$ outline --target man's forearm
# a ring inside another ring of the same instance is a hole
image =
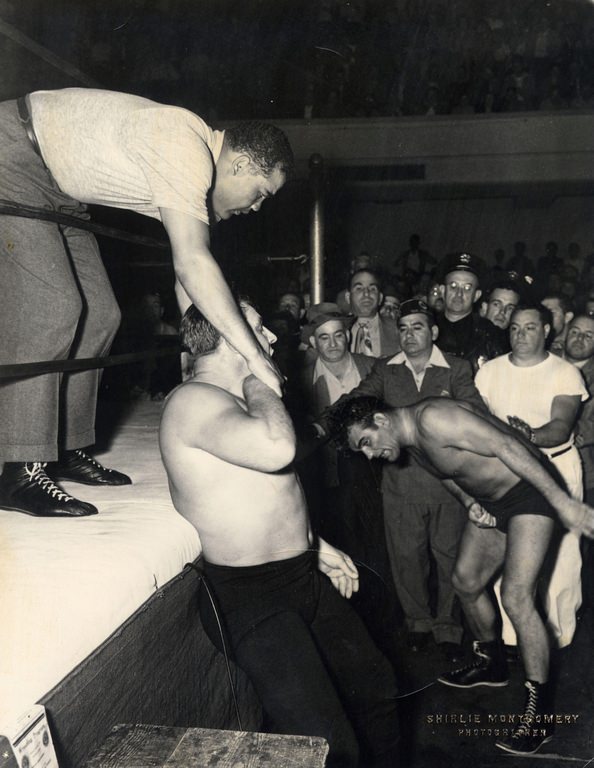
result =
[[[475,499],[458,486],[456,482],[450,479],[441,479],[442,483],[445,487],[467,510],[475,500]]]
[[[247,360],[260,356],[263,352],[245,321],[233,297],[221,270],[210,252],[206,252],[196,255],[193,269],[176,274],[181,286],[191,301],[217,329],[233,348]]]
[[[534,444],[543,448],[550,448],[561,444],[569,440],[571,433],[571,429],[566,423],[559,419],[555,419],[540,427],[533,430],[534,440]]]

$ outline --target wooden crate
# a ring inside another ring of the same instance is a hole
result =
[[[269,734],[194,728],[184,728],[139,724],[133,725],[116,725],[104,743],[85,768],[205,768],[310,768],[323,768],[328,750],[326,739],[316,737]]]

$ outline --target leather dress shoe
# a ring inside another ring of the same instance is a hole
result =
[[[65,480],[95,486],[101,485],[118,486],[131,484],[132,480],[126,475],[116,470],[110,469],[105,467],[82,450],[74,449],[63,453],[57,462],[48,465],[48,474],[56,480]]]
[[[463,661],[465,657],[465,654],[461,644],[448,641],[437,644],[445,660],[453,664],[457,664]]]
[[[426,648],[429,642],[431,635],[429,632],[409,632],[407,638],[407,647],[414,652],[419,652]]]
[[[91,504],[79,500],[64,492],[46,473],[44,463],[36,462],[19,463],[15,462],[7,462],[4,466],[4,470],[0,479],[0,507],[21,512],[38,517],[79,517],[97,514],[97,508]]]

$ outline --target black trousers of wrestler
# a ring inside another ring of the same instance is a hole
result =
[[[233,658],[249,677],[263,705],[269,730],[279,733],[321,736],[329,742],[328,768],[394,768],[398,766],[399,731],[396,702],[397,686],[392,667],[374,644],[360,618],[316,566],[315,553],[306,552],[298,557],[251,567],[227,567],[204,563],[205,579],[218,607]],[[214,645],[222,650],[218,628],[207,590],[203,588],[200,594],[200,612],[207,633]]]

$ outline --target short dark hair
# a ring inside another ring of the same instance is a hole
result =
[[[203,356],[216,350],[223,335],[218,330],[195,305],[191,304],[184,313],[180,325],[180,337],[182,346],[194,356]],[[236,300],[239,305],[247,305],[256,308],[249,296],[235,295]]]
[[[264,176],[269,176],[278,168],[288,178],[294,174],[294,156],[287,137],[280,129],[273,125],[257,121],[244,121],[225,129],[225,141],[232,150],[246,153]]]
[[[392,409],[381,399],[370,396],[362,396],[339,401],[325,411],[329,433],[336,445],[341,451],[346,452],[350,450],[348,442],[348,430],[352,425],[361,423],[364,428],[374,425],[373,415],[378,412],[386,412]]]
[[[353,271],[349,278],[349,291],[351,287],[354,279],[358,275],[362,273],[367,273],[372,275],[375,279],[381,291],[382,289],[382,282],[380,274],[372,268],[363,267]]]
[[[549,325],[552,330],[553,324],[553,319],[551,311],[547,307],[537,302],[527,301],[525,302],[520,302],[515,308],[511,316],[510,326],[514,319],[514,318],[518,312],[531,310],[536,311],[539,315],[542,325]]]

